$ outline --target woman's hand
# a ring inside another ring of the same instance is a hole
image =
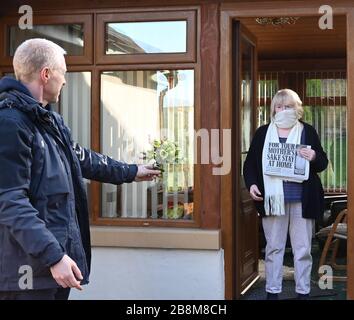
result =
[[[316,156],[316,152],[312,149],[306,148],[301,148],[299,151],[300,155],[304,158],[309,161],[311,161],[315,160]]]
[[[261,193],[258,188],[257,185],[253,184],[250,188],[250,196],[251,196],[253,200],[258,201],[262,201],[263,199],[264,198],[259,196],[261,196]]]

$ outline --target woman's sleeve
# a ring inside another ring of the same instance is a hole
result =
[[[244,163],[243,172],[244,179],[247,189],[249,190],[252,185],[255,184],[259,186],[257,167],[257,156],[261,156],[260,139],[259,129],[258,129],[255,134],[253,138],[248,152]]]
[[[314,160],[310,162],[310,170],[314,170],[315,172],[319,172],[324,171],[327,167],[328,163],[328,159],[326,154],[323,149],[318,135],[315,129],[313,127],[314,142],[312,146],[311,146],[314,151],[316,152],[316,156]]]

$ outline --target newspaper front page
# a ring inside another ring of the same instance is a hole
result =
[[[309,161],[304,158],[298,153],[301,148],[311,148],[311,146],[309,145],[286,143],[269,142],[268,149],[266,152],[266,161],[265,170],[264,174],[276,176],[284,180],[293,181],[301,183],[303,181],[308,180],[309,174]]]

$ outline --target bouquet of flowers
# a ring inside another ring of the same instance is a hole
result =
[[[153,161],[154,168],[162,171],[163,173],[165,165],[170,164],[174,164],[179,163],[183,160],[180,156],[180,149],[177,144],[177,143],[166,139],[158,140],[155,139],[152,143],[152,149],[147,151],[148,152],[143,152],[143,160]]]

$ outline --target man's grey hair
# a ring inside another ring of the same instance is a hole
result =
[[[67,53],[63,48],[51,41],[45,39],[35,38],[24,41],[16,50],[13,59],[13,65],[17,81],[18,80],[28,82],[34,80],[36,74],[41,70],[46,67],[53,69],[56,69],[59,65],[61,61],[61,57]]]

